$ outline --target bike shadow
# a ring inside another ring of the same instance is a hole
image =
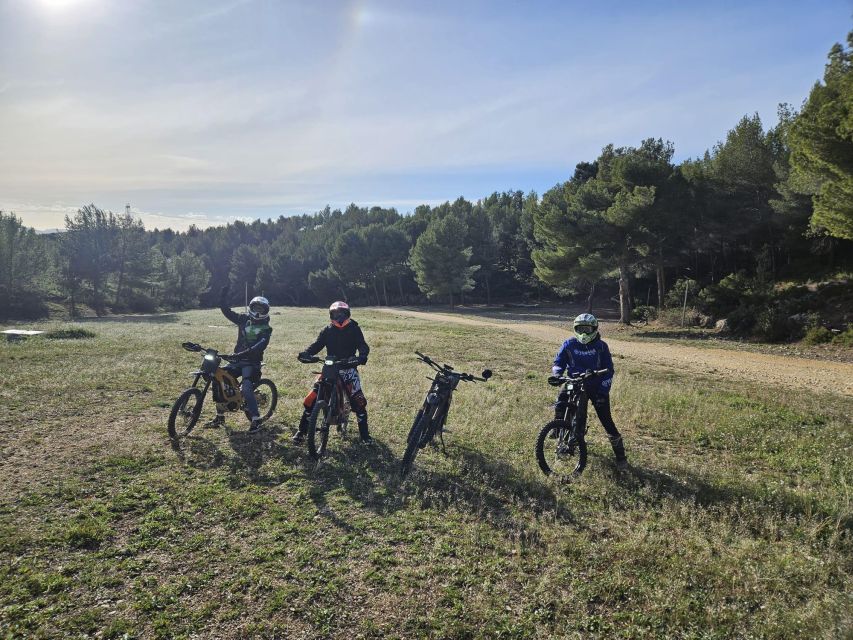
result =
[[[335,524],[347,530],[351,527],[336,516],[334,509],[334,494],[340,492],[377,515],[388,515],[415,505],[420,508],[447,511],[454,510],[470,514],[524,543],[533,542],[539,536],[527,522],[531,513],[540,518],[556,519],[563,523],[575,523],[567,501],[561,500],[551,487],[522,475],[510,464],[470,448],[454,445],[447,455],[458,462],[458,469],[453,471],[432,470],[428,458],[413,469],[405,480],[400,477],[400,460],[386,444],[375,440],[372,447],[364,447],[353,441],[331,453],[310,472],[311,486],[309,494],[319,512]]]

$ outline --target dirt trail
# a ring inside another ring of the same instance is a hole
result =
[[[723,349],[701,348],[672,343],[627,341],[608,337],[607,341],[613,353],[629,359],[673,369],[742,379],[795,389],[814,388],[853,397],[853,364]],[[453,314],[425,312],[390,308],[377,308],[376,310],[401,316],[473,326],[493,327],[517,332],[555,344],[566,337],[566,330],[546,324],[534,322],[500,322]]]

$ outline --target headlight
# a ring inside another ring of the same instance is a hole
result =
[[[204,356],[205,361],[206,360],[214,360],[215,358],[212,354],[208,354]]]
[[[327,365],[331,366],[335,364],[335,361],[330,359],[328,359],[324,361],[324,364]]]

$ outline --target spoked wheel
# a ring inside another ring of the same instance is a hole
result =
[[[578,477],[584,470],[587,460],[587,444],[584,438],[574,442],[571,438],[571,425],[563,420],[554,420],[545,425],[540,432],[536,440],[535,451],[538,464],[543,473],[547,475],[553,474]]]
[[[262,378],[254,386],[254,393],[261,419],[265,422],[273,415],[278,401],[278,395],[277,388],[271,380]],[[247,412],[247,417],[252,418]]]
[[[401,468],[401,474],[404,478],[410,470],[418,451],[426,445],[429,439],[431,420],[429,415],[421,411],[418,415],[409,433],[407,441],[407,446],[403,458]]]
[[[169,416],[167,426],[169,436],[172,440],[188,435],[192,430],[196,424],[200,415],[203,404],[203,395],[200,389],[194,387],[185,390],[174,403]]]
[[[326,402],[317,399],[308,420],[308,432],[307,436],[308,444],[308,450],[311,457],[316,460],[323,456],[327,448],[329,433],[329,426],[328,422],[330,409]]]

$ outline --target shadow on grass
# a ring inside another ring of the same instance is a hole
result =
[[[233,487],[248,483],[264,486],[276,486],[297,475],[298,471],[293,468],[302,461],[303,452],[293,446],[286,445],[284,438],[291,432],[279,425],[269,425],[257,433],[249,433],[247,429],[236,430],[226,426],[224,432],[231,451],[225,451],[201,428],[181,440],[171,441],[171,445],[181,461],[191,467],[202,470],[213,469],[226,469]],[[285,464],[267,465],[277,461]],[[211,430],[206,430],[212,435],[217,432]]]
[[[853,529],[853,518],[849,513],[829,508],[814,498],[802,495],[780,487],[739,481],[717,485],[711,484],[694,473],[683,470],[671,475],[654,469],[632,466],[627,472],[615,474],[616,483],[636,494],[639,488],[644,487],[650,490],[649,501],[654,502],[664,498],[673,499],[703,508],[718,506],[745,507],[761,516],[771,513],[783,516],[793,516],[799,519],[821,520],[834,526],[824,527],[821,537],[828,537],[835,531],[846,531],[848,539]],[[755,520],[756,526],[763,522],[762,516]]]
[[[449,458],[458,460],[458,471],[432,471],[428,459],[419,466],[417,458],[414,468],[404,481],[400,475],[400,461],[385,444],[377,441],[369,448],[349,440],[344,447],[329,454],[309,475],[312,482],[310,495],[320,513],[333,513],[328,504],[327,494],[342,490],[349,498],[375,513],[385,515],[401,510],[414,500],[422,508],[441,510],[453,509],[470,514],[511,536],[524,540],[536,534],[514,512],[553,517],[564,523],[574,522],[567,505],[558,500],[551,488],[543,483],[526,479],[511,465],[466,447],[454,446],[448,450]]]
[[[308,492],[319,513],[341,529],[351,531],[353,527],[334,512],[332,496],[340,492],[353,502],[378,515],[389,515],[415,504],[424,509],[454,510],[468,514],[523,542],[532,542],[537,534],[526,522],[530,515],[552,518],[568,525],[575,522],[567,501],[559,498],[548,484],[523,477],[512,465],[467,447],[455,445],[448,447],[448,456],[458,463],[452,471],[435,471],[428,456],[421,455],[415,462],[415,467],[404,481],[400,475],[400,460],[385,443],[375,439],[372,446],[364,447],[353,434],[343,438],[333,434],[326,455],[318,462],[312,461],[305,449],[291,444],[287,438],[291,430],[273,425],[256,434],[226,428],[227,441],[231,451],[222,448],[202,430],[172,445],[183,463],[198,469],[221,469],[226,471],[233,485],[238,486],[247,482],[263,486],[275,486],[299,476],[308,481]]]

